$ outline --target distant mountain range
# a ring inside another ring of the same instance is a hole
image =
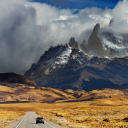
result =
[[[100,28],[100,24],[96,24],[91,34],[87,43],[86,43],[85,39],[81,45],[78,43],[74,37],[71,38],[68,44],[64,45],[60,45],[53,47],[52,46],[46,51],[44,53],[40,58],[38,62],[33,64],[30,69],[26,72],[24,76],[28,78],[34,79],[38,85],[45,86],[55,87],[65,89],[83,89],[87,91],[94,90],[94,89],[111,88],[123,88],[127,87],[128,81],[128,59],[127,55],[128,51],[127,45],[128,46],[126,35],[127,34],[116,34],[109,30],[105,29],[105,30]]]

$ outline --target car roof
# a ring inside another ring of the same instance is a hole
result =
[[[37,117],[38,119],[42,119],[44,117]]]

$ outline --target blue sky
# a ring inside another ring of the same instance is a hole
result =
[[[75,8],[79,9],[83,9],[87,7],[96,7],[104,9],[107,8],[111,8],[111,9],[115,7],[115,6],[118,2],[120,0],[31,0],[34,2],[47,3],[51,5],[53,5],[60,8],[64,8],[77,9]]]

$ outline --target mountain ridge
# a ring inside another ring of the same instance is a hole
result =
[[[96,57],[90,58],[82,52],[77,49],[72,49],[70,56],[71,57],[67,56],[66,60],[68,60],[68,62],[64,63],[56,63],[56,61],[54,61],[50,64],[45,63],[45,61],[43,61],[43,67],[44,65],[43,69],[41,63],[38,63],[42,61],[41,60],[33,67],[28,70],[25,75],[25,76],[35,80],[36,81],[38,85],[55,87],[62,88],[67,89],[65,88],[80,89],[90,90],[95,89],[100,89],[105,87],[103,84],[99,88],[99,84],[108,83],[106,87],[119,87],[121,85],[128,83],[127,77],[128,75],[127,70],[128,72],[128,57],[122,58],[115,58],[111,59],[105,58],[100,58]],[[48,59],[45,55],[45,57],[47,63]],[[88,80],[90,84],[91,82],[92,84],[93,85],[88,84]],[[92,80],[96,81],[98,82],[92,82]],[[90,87],[92,86],[96,86],[94,88]],[[64,47],[62,46],[57,46],[60,47]],[[86,85],[90,85],[91,86],[86,86]],[[53,59],[56,60],[56,59],[57,58]],[[99,82],[102,81],[104,82]],[[98,84],[93,84],[96,83]]]
[[[127,50],[127,43],[125,39],[120,35],[114,34],[113,32],[106,30],[108,31],[100,29],[100,24],[96,24],[89,38],[88,43],[84,40],[82,44],[81,45],[77,42],[75,38],[73,37],[70,39],[68,44],[62,45],[58,45],[54,47],[52,46],[46,51],[44,53],[40,58],[38,62],[32,65],[30,69],[26,72],[24,76],[33,79],[37,82],[38,85],[45,86],[55,87],[65,89],[69,88],[74,89],[83,89],[89,91],[94,89],[111,88],[120,88],[120,87],[128,84],[128,79],[127,81],[128,73],[128,57],[126,53],[126,55],[122,57]]]

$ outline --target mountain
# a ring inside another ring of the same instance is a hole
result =
[[[86,52],[88,52],[88,47],[86,42],[85,39],[81,45],[80,44],[80,49]]]
[[[36,85],[35,81],[31,79],[25,78],[24,76],[13,73],[0,73],[0,84],[7,84],[12,83],[10,84],[15,83],[17,83],[31,85]]]
[[[28,78],[34,79],[38,85],[43,86],[47,86],[65,89],[83,89],[87,91],[94,90],[94,89],[111,88],[123,88],[127,87],[128,81],[128,71],[127,42],[125,38],[121,35],[116,34],[109,30],[105,30],[100,28],[100,24],[96,24],[89,38],[88,43],[84,40],[82,44],[80,46],[79,44],[74,37],[70,39],[68,44],[64,45],[59,45],[54,47],[50,47],[47,52],[46,50],[44,53],[40,58],[38,62],[32,65],[30,69],[26,72],[24,76]]]
[[[102,41],[101,31],[100,28],[100,24],[96,24],[96,26],[95,26],[93,31],[90,37],[89,38],[88,43],[88,47],[92,53],[93,52],[95,55],[102,57],[104,57],[105,51],[103,47],[104,47]]]
[[[72,38],[71,38],[69,42],[69,46],[75,49],[80,49],[80,45],[79,44],[74,37]]]
[[[96,24],[96,26],[94,28],[92,33],[89,38],[88,43],[88,47],[89,51],[88,54],[90,54],[90,53],[95,56],[101,57],[105,57],[106,56],[111,58],[116,57],[123,57],[127,55],[128,55],[128,45],[127,38],[125,37],[128,37],[121,34],[120,35],[116,33],[115,34],[112,30],[108,29],[102,29],[100,28],[100,24]]]

